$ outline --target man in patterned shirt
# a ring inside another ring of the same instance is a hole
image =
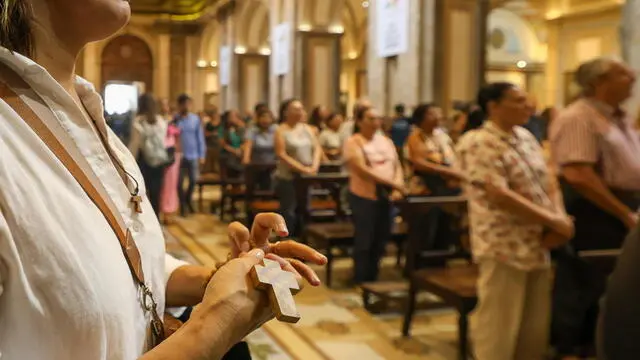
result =
[[[478,96],[478,103],[489,118],[482,127],[463,136],[457,147],[461,168],[468,180],[465,190],[468,195],[472,252],[479,269],[478,290],[478,303],[472,320],[474,344],[477,360],[538,360],[544,358],[548,345],[552,280],[548,247],[553,245],[545,240],[566,241],[573,236],[573,221],[565,214],[563,203],[553,179],[549,174],[541,148],[533,135],[522,127],[531,115],[526,94],[511,83],[495,83],[482,88]]]

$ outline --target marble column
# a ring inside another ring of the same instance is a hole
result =
[[[276,26],[283,23],[290,23],[290,30],[289,37],[290,41],[289,54],[289,70],[287,74],[281,75],[275,75],[273,71],[273,53],[274,47],[272,41],[272,59],[269,74],[269,105],[272,110],[277,110],[281,101],[293,97],[300,97],[301,93],[301,89],[296,84],[300,78],[299,50],[299,40],[297,36],[298,28],[298,12],[302,2],[306,0],[269,0],[269,19],[271,36],[271,40],[274,40],[273,32]]]
[[[220,83],[220,109],[223,111],[234,109],[238,109],[239,104],[238,93],[238,83],[239,74],[238,59],[236,51],[241,49],[236,49],[236,34],[237,18],[236,9],[232,7],[227,9],[223,10],[224,13],[220,15],[221,19],[221,48],[226,46],[230,48],[231,54],[231,60],[229,63],[229,83],[224,85]],[[219,79],[222,77],[220,73]]]
[[[621,27],[621,45],[624,59],[636,72],[640,70],[640,24],[638,20],[640,17],[640,0],[627,0],[622,12]],[[632,97],[627,103],[627,109],[636,119],[640,110],[640,81],[637,80]]]
[[[409,42],[408,51],[396,56],[385,58],[378,57],[376,47],[376,7],[379,3],[371,0],[369,8],[369,44],[367,58],[368,90],[371,101],[387,114],[392,114],[395,103],[403,103],[410,107],[422,102],[434,102],[443,107],[446,113],[452,106],[454,101],[473,101],[479,85],[484,82],[485,36],[478,33],[486,30],[486,15],[488,11],[488,3],[484,0],[409,0]]]
[[[367,69],[368,91],[369,97],[373,104],[387,114],[391,113],[395,104],[401,102],[411,106],[421,102],[430,102],[435,100],[434,87],[434,61],[436,54],[436,27],[435,18],[436,0],[409,0],[409,43],[407,52],[396,56],[385,58],[378,57],[376,46],[377,24],[376,14],[378,1],[370,1],[369,16],[368,41],[370,45],[367,49]]]

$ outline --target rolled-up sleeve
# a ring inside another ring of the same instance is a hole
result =
[[[183,266],[188,265],[189,265],[189,263],[178,259],[169,254],[165,254],[165,287],[171,275],[175,270]]]
[[[550,138],[552,150],[552,155],[555,163],[561,166],[573,164],[595,164],[598,160],[598,135],[594,125],[588,118],[577,114],[572,113],[561,115],[553,122],[550,133]]]

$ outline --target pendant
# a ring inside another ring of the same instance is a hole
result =
[[[136,213],[142,213],[142,207],[141,205],[142,201],[142,197],[138,195],[133,195],[131,198],[130,202],[134,204],[134,209]]]

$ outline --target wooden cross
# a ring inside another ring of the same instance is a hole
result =
[[[264,290],[268,290],[269,299],[273,310],[278,320],[283,322],[294,323],[300,321],[300,314],[298,313],[293,295],[300,291],[300,287],[294,274],[290,272],[282,270],[279,262],[267,259],[263,259],[263,265],[255,265],[252,269],[250,273],[254,286],[259,289]]]
[[[136,213],[142,213],[142,208],[141,204],[143,199],[142,198],[141,196],[137,195],[133,195],[131,198],[130,202],[134,204],[134,209]]]

